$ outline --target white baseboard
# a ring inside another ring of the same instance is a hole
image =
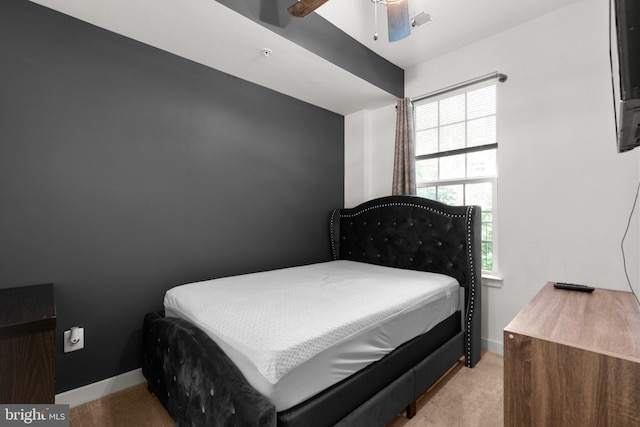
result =
[[[55,404],[67,404],[71,407],[77,406],[100,398],[116,392],[142,383],[146,381],[142,373],[141,368],[106,379],[55,395]]]
[[[484,338],[481,338],[481,342],[482,348],[490,352],[502,355],[504,354],[504,350],[503,343],[498,342]]]

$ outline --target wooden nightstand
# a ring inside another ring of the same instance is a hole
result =
[[[0,290],[0,404],[36,404],[55,403],[55,342],[56,314],[52,284],[39,285],[13,288]]]
[[[548,283],[504,330],[504,404],[505,426],[570,426],[619,427],[640,425],[640,309],[632,293],[597,289],[591,293],[553,289],[553,283]]]

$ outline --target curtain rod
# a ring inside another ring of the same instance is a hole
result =
[[[498,79],[499,82],[505,82],[507,79],[507,75],[500,73],[496,71],[496,72],[491,73],[481,76],[456,84],[415,98],[411,98],[411,101],[414,102],[420,101],[425,99],[443,94],[459,89],[482,82],[493,79]]]

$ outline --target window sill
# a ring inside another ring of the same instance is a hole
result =
[[[481,282],[484,286],[496,288],[502,288],[503,279],[501,276],[483,273]]]

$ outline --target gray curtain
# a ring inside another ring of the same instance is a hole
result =
[[[397,101],[397,114],[395,140],[394,168],[393,175],[392,195],[416,195],[415,154],[414,112],[410,98],[405,98]]]

